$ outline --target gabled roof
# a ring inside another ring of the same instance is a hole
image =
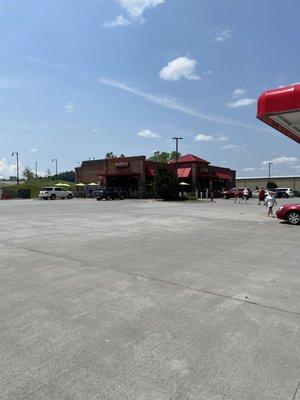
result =
[[[192,154],[189,154],[182,156],[178,158],[178,163],[191,163],[195,162],[209,164],[211,163],[207,161],[196,156]],[[169,163],[176,163],[176,160],[173,160]]]

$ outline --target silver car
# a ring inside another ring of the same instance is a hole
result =
[[[42,199],[48,200],[49,199],[53,200],[58,199],[72,199],[73,197],[73,193],[62,188],[58,187],[44,187],[46,188],[42,188],[39,193],[39,198]]]

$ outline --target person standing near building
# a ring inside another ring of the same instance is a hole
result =
[[[273,209],[274,205],[278,205],[277,204],[274,193],[270,191],[268,195],[265,200],[265,204],[268,208],[268,212],[267,216],[270,217],[270,216],[274,217],[273,213]]]
[[[259,191],[258,204],[259,206],[261,203],[262,201],[264,205],[265,195],[266,193],[263,187],[261,187]]]

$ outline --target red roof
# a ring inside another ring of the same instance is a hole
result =
[[[192,154],[188,154],[183,156],[182,156],[178,158],[178,163],[191,163],[196,162],[201,163],[210,164],[209,162],[196,156]],[[176,160],[173,160],[169,163],[176,163]]]
[[[188,178],[191,172],[191,168],[179,168],[177,171],[177,176],[180,178]]]
[[[223,172],[214,172],[214,177],[215,175],[218,179],[225,180],[232,180],[232,178],[231,174]]]
[[[272,90],[268,90],[260,95],[258,102],[257,118],[261,120],[300,144],[300,84]]]

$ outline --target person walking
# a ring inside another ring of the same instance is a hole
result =
[[[274,205],[278,205],[277,204],[274,193],[270,191],[268,195],[265,200],[265,204],[268,208],[268,212],[267,216],[270,217],[274,218],[273,211],[273,209]]]
[[[235,188],[234,193],[234,202],[236,205],[237,201],[240,205],[240,190],[237,188]]]
[[[258,204],[259,206],[261,203],[262,201],[264,205],[264,202],[266,193],[263,187],[261,187],[259,191]]]
[[[248,200],[250,196],[250,193],[248,189],[246,188],[244,188],[243,193],[243,197],[246,203],[247,203]]]

